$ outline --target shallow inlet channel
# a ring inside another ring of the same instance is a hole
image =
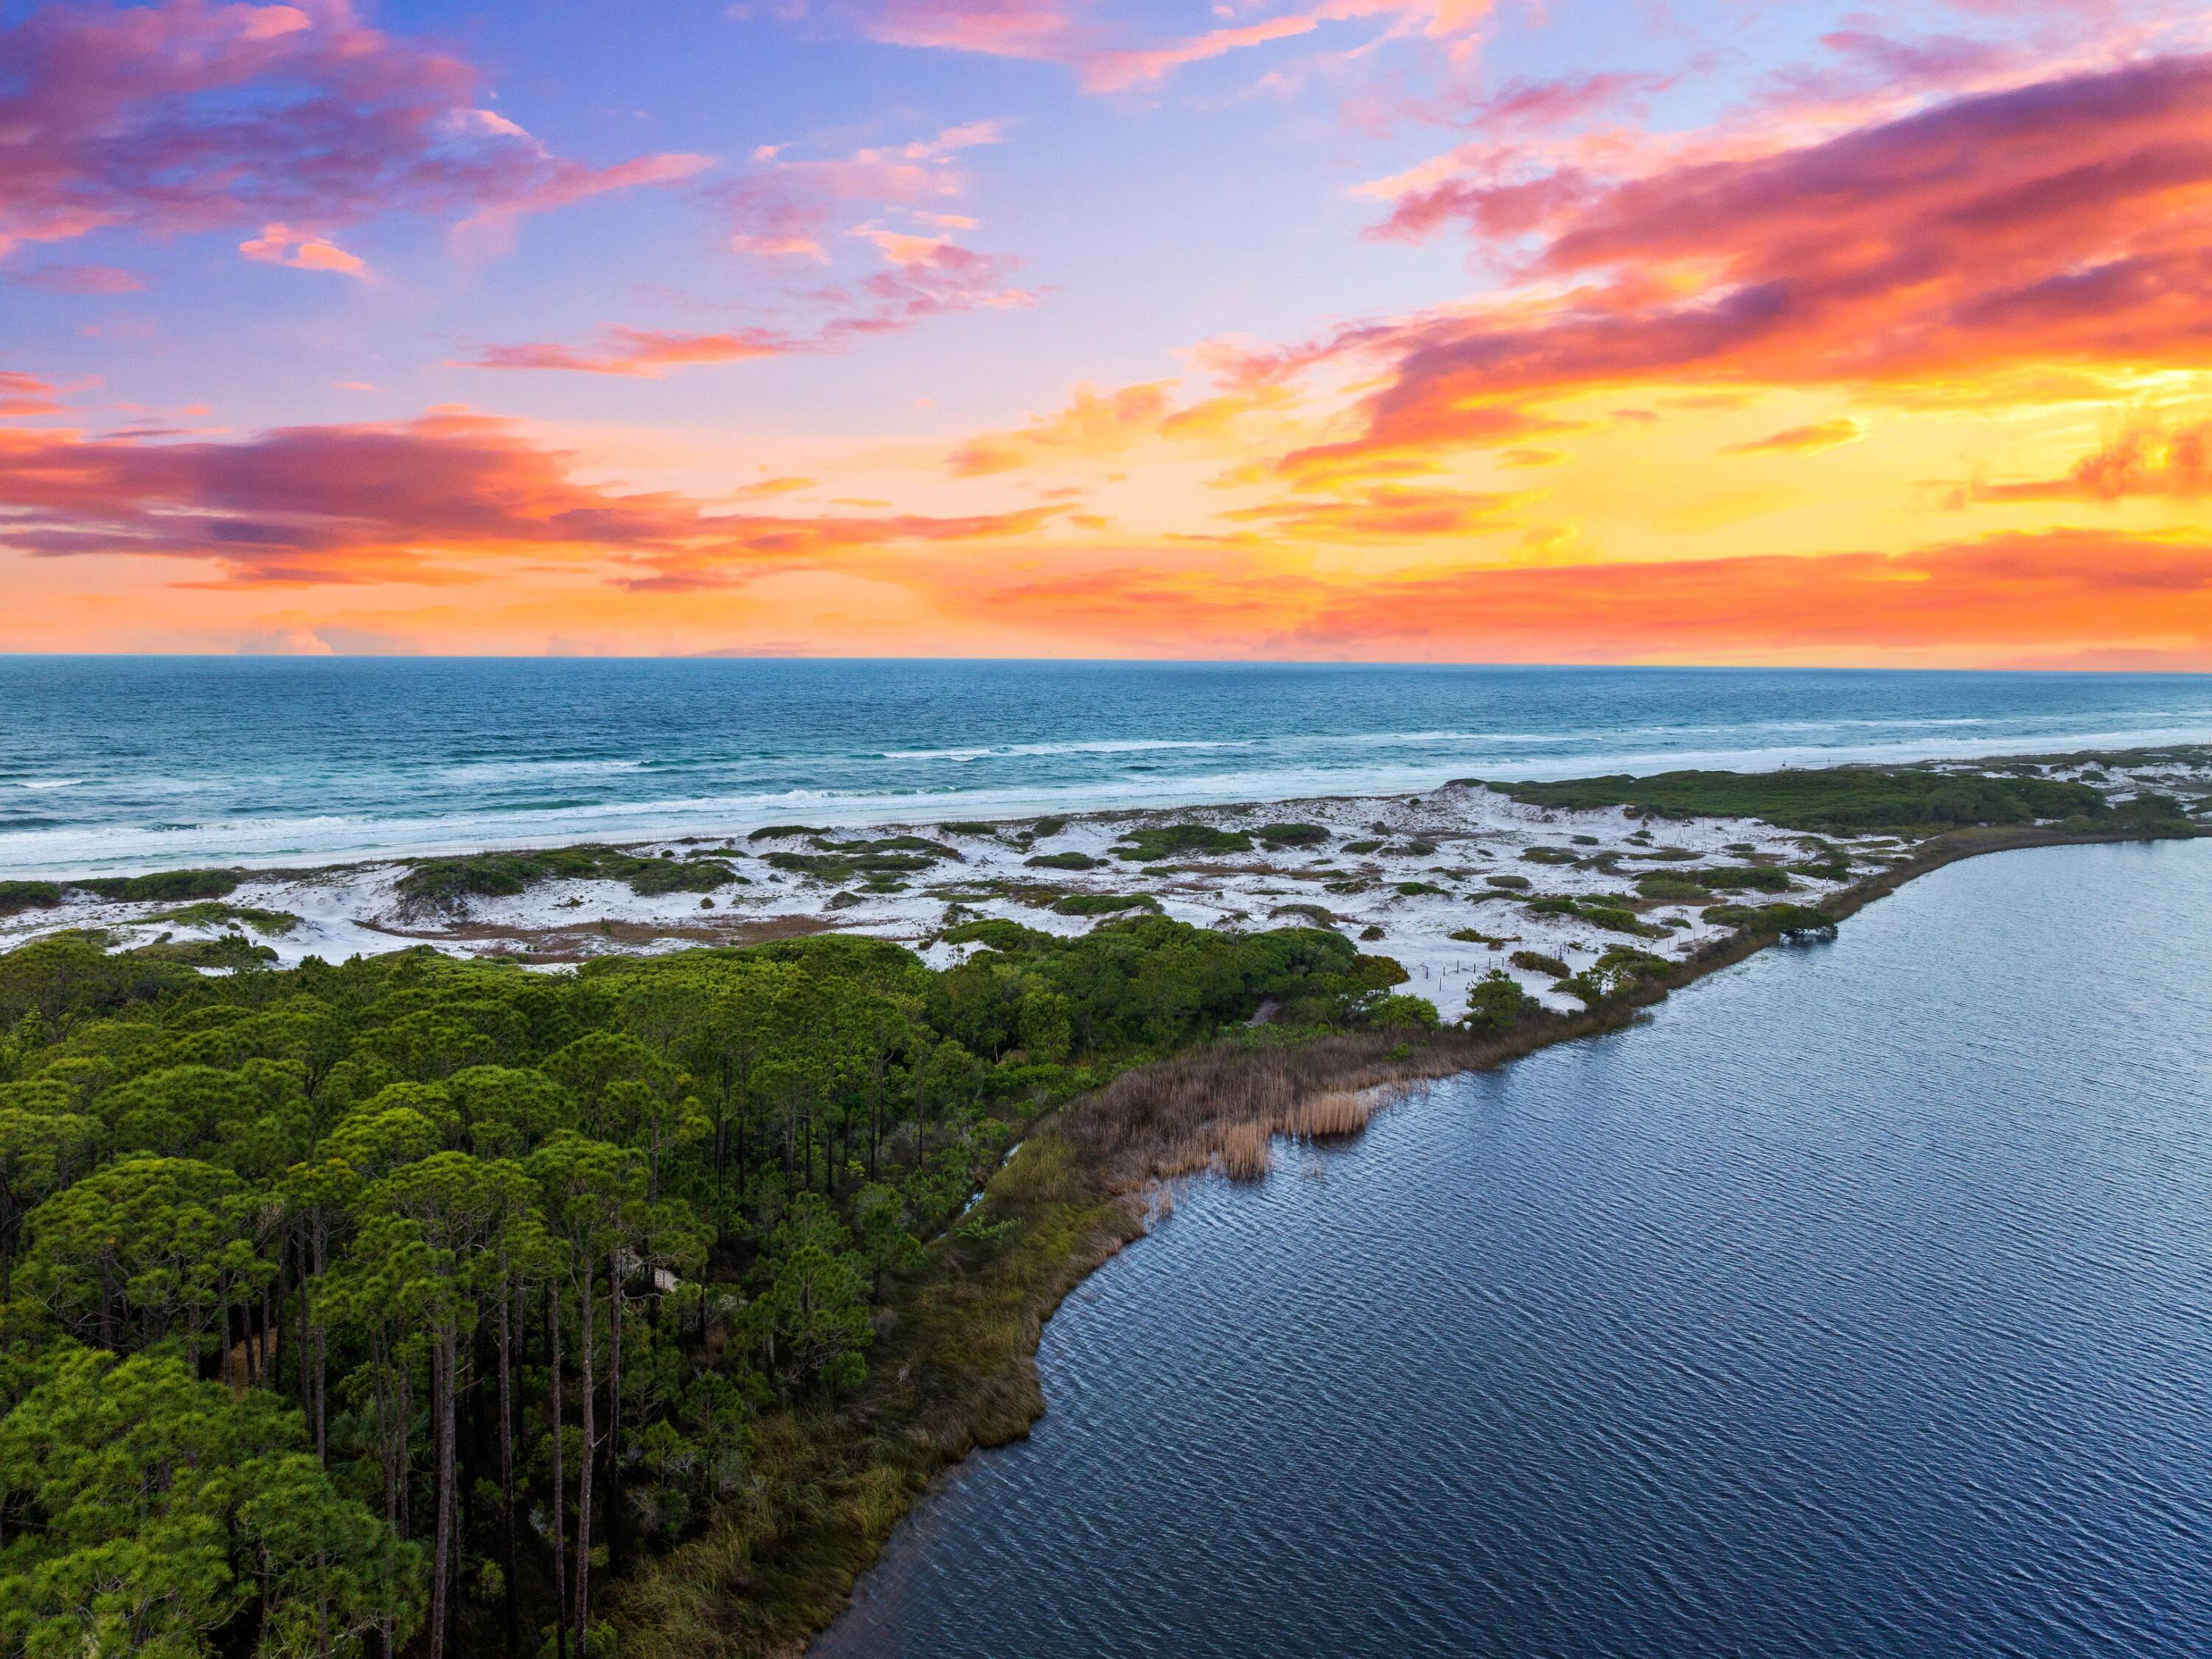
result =
[[[1199,1184],[1164,1226],[1089,1279],[1048,1327],[1039,1357],[1049,1410],[1029,1441],[972,1459],[916,1510],[818,1656],[1191,1656],[2202,1655],[2212,1651],[2212,842],[2017,852],[1949,866],[1851,919],[1833,945],[1771,951],[1674,997],[1647,1026],[1442,1084],[1386,1115],[1346,1150],[1290,1158],[1263,1188]]]

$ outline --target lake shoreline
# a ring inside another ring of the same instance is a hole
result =
[[[1750,926],[1700,947],[1661,975],[1578,1013],[1543,1012],[1515,1030],[1485,1038],[1448,1029],[1419,1036],[1337,1035],[1292,1049],[1231,1038],[1135,1069],[1041,1119],[981,1194],[977,1218],[1013,1231],[1020,1247],[981,1266],[963,1261],[962,1243],[950,1234],[931,1241],[932,1268],[898,1293],[870,1383],[836,1419],[823,1414],[777,1446],[830,1489],[842,1478],[866,1496],[787,1530],[764,1516],[684,1545],[643,1568],[611,1601],[627,1650],[660,1659],[698,1652],[798,1659],[840,1615],[897,1525],[970,1453],[1023,1439],[1048,1409],[1035,1359],[1045,1324],[1084,1280],[1172,1211],[1175,1182],[1224,1165],[1222,1153],[1248,1125],[1277,1136],[1303,1103],[1327,1094],[1364,1093],[1375,1110],[1427,1082],[1500,1066],[1558,1044],[1627,1030],[1671,994],[1782,941],[1777,930]],[[2212,832],[2074,831],[2023,826],[1954,831],[1923,841],[1907,859],[1822,897],[1819,908],[1838,922],[1919,878],[1960,861],[2005,851],[2205,837]],[[1153,1106],[1142,1129],[1130,1134],[1132,1097]]]

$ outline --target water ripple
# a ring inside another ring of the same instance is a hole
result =
[[[1465,1656],[2174,1656],[2212,1653],[2212,844],[2013,854],[1942,871],[1855,919],[1835,946],[1762,956],[1674,1000],[1649,1027],[1437,1086],[1300,1180],[1297,1160],[1261,1189],[1198,1188],[1156,1237],[1110,1261],[1049,1323],[1040,1357],[1050,1410],[1030,1441],[971,1460],[902,1528],[820,1659],[1023,1655],[1439,1659]]]

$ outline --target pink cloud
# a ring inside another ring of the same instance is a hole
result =
[[[714,333],[678,332],[613,325],[605,330],[597,348],[581,350],[552,343],[489,346],[461,366],[497,369],[558,370],[657,379],[672,368],[738,362],[786,354],[806,348],[764,329]]]
[[[651,156],[600,169],[553,155],[510,120],[486,111],[477,72],[460,58],[367,27],[345,0],[302,0],[296,6],[163,0],[153,5],[44,5],[0,31],[0,252],[14,243],[63,241],[114,225],[159,234],[276,224],[333,228],[392,211],[460,218],[536,210],[605,191],[676,178],[702,165],[697,157]]]
[[[1491,9],[1492,0],[1322,0],[1316,5],[1179,39],[1135,46],[1112,45],[1098,25],[1076,18],[1059,0],[877,0],[860,13],[860,27],[870,38],[889,43],[1061,64],[1076,69],[1085,91],[1115,93],[1156,82],[1177,69],[1250,48],[1310,34],[1329,24],[1368,20],[1382,21],[1386,37],[1407,36],[1463,46]]]
[[[26,373],[0,370],[0,418],[15,418],[51,415],[61,412],[63,407],[57,400],[55,388],[46,381]]]
[[[60,295],[114,295],[140,291],[145,285],[135,273],[118,268],[98,264],[50,264],[5,273],[7,280],[15,285]]]
[[[817,289],[810,296],[828,315],[809,330],[793,334],[759,327],[702,334],[610,325],[595,348],[577,349],[550,342],[489,346],[459,366],[501,370],[556,370],[656,379],[673,368],[733,362],[779,356],[835,350],[861,338],[899,331],[939,316],[982,310],[1018,308],[1036,303],[1036,292],[1006,285],[1007,261],[943,240],[877,232],[868,236],[880,246],[890,266],[858,281]]]
[[[333,272],[364,279],[369,275],[365,261],[333,243],[307,232],[298,231],[278,222],[265,226],[259,235],[240,243],[239,251],[247,258],[302,270]]]

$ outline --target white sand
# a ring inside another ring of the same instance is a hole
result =
[[[1198,926],[1258,928],[1318,921],[1284,907],[1316,906],[1364,949],[1395,957],[1412,975],[1404,990],[1430,999],[1448,1018],[1462,1012],[1468,983],[1492,967],[1504,968],[1553,1006],[1575,1006],[1545,975],[1510,968],[1512,951],[1541,951],[1578,969],[1615,944],[1677,957],[1727,930],[1700,920],[1695,904],[1647,906],[1644,921],[1679,923],[1665,939],[1635,939],[1574,917],[1532,914],[1527,897],[1633,893],[1637,875],[1676,866],[1636,855],[1674,848],[1710,862],[1739,864],[1755,854],[1792,863],[1806,860],[1808,836],[1749,819],[1636,820],[1620,810],[1571,812],[1525,806],[1485,787],[1449,787],[1419,796],[1360,797],[1070,817],[1065,828],[1028,846],[1015,839],[1036,820],[1013,820],[992,836],[952,833],[925,823],[832,831],[836,840],[924,834],[959,854],[904,880],[904,891],[874,894],[772,868],[762,854],[816,851],[805,839],[646,843],[635,851],[707,854],[728,860],[742,878],[714,891],[708,908],[696,892],[643,898],[617,880],[550,881],[512,897],[471,898],[459,915],[409,917],[395,888],[408,866],[393,862],[248,878],[223,902],[295,915],[292,931],[263,939],[286,965],[313,955],[330,961],[428,943],[459,956],[511,957],[546,965],[607,951],[652,951],[792,932],[836,929],[900,940],[941,967],[963,951],[937,939],[951,921],[1001,916],[1059,934],[1083,933],[1100,918],[1056,915],[1048,906],[1055,894],[1153,894],[1169,915]],[[1333,832],[1326,847],[1132,863],[1110,853],[1128,830],[1188,822],[1249,830],[1277,821],[1320,824]],[[153,920],[177,904],[107,902],[76,890],[61,907],[0,920],[0,950],[68,927],[106,929],[120,946],[220,935],[222,923],[196,927]],[[2194,765],[2163,763],[2089,780],[2118,800],[2148,787],[2202,800],[2212,784],[2212,755]],[[1851,856],[1854,878],[1901,849],[1887,837],[1823,837]],[[1521,855],[1540,847],[1587,858],[1610,849],[1625,854],[1613,872],[1529,861]],[[1031,867],[1030,855],[1072,851],[1106,860],[1088,872]],[[1790,899],[1808,904],[1839,884],[1798,875]],[[1502,893],[1484,882],[1490,874],[1528,878],[1530,894]],[[1510,941],[1495,947],[1450,937],[1470,927]],[[1443,890],[1401,896],[1397,885],[1414,881]],[[1355,854],[1345,844],[1370,839],[1387,845]],[[1752,891],[1729,896],[1751,904],[1774,896]],[[1408,849],[1414,837],[1434,843],[1433,853]]]

